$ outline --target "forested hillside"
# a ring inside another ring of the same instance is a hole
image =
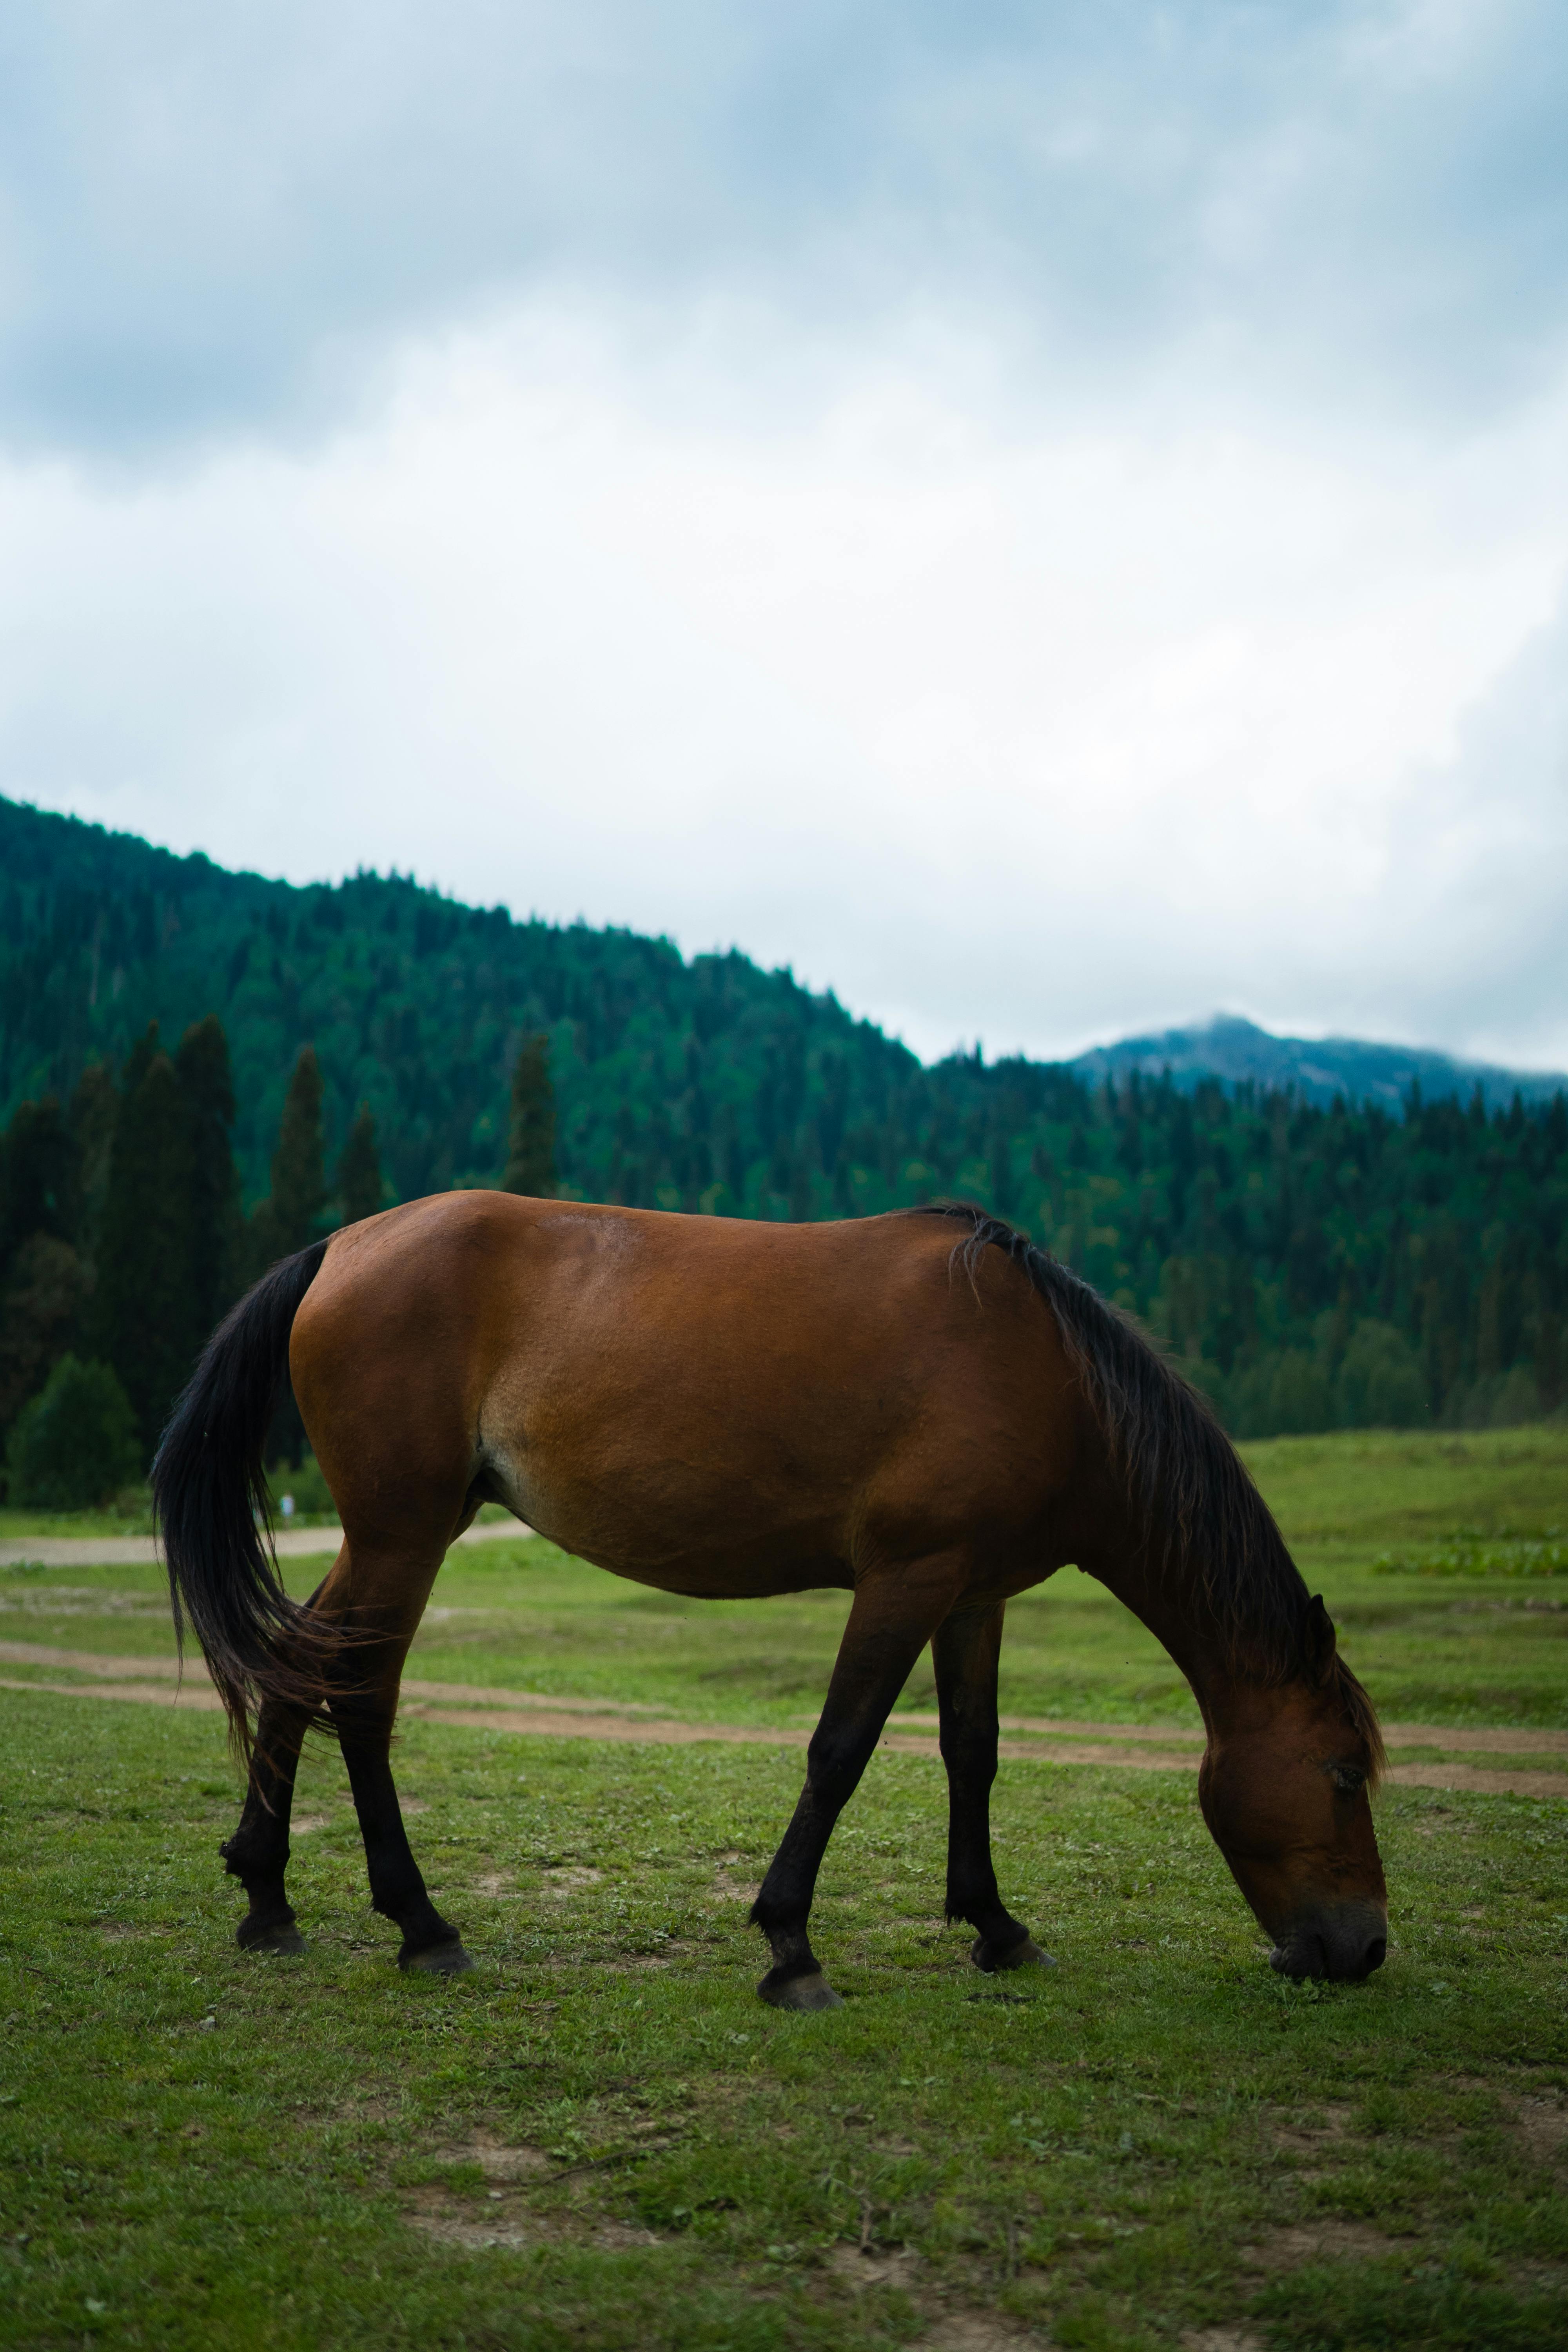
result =
[[[0,1181],[0,1317],[14,1338],[26,1323],[19,1256],[37,1232],[73,1255],[75,1307],[49,1328],[87,1333],[116,1287],[113,1167],[148,1150],[152,1062],[191,1134],[231,1140],[251,1239],[229,1259],[238,1280],[268,1227],[280,1119],[302,1047],[315,1049],[326,1161],[336,1166],[363,1105],[378,1139],[385,1200],[502,1178],[508,1159],[509,1086],[522,1041],[542,1032],[554,1093],[556,1182],[566,1194],[711,1213],[805,1218],[860,1213],[960,1192],[1008,1215],[1147,1321],[1245,1433],[1362,1423],[1521,1419],[1562,1402],[1568,1279],[1568,1107],[1410,1098],[1404,1112],[1308,1104],[1293,1092],[1138,1076],[1091,1082],[1066,1066],[958,1055],[929,1069],[873,1025],[735,953],[684,960],[670,944],[619,930],[553,926],[461,906],[397,877],[295,889],[0,801],[0,1096],[11,1122]],[[39,1209],[39,1111],[57,1097],[58,1205]],[[213,1015],[234,1075],[231,1126],[216,1080]],[[345,1213],[341,1191],[312,1212],[317,1226]]]

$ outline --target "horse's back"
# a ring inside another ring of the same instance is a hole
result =
[[[1052,1315],[1021,1272],[993,1250],[969,1273],[952,1262],[952,1233],[941,1221],[895,1216],[814,1226],[752,1223],[461,1192],[406,1205],[337,1236],[297,1319],[290,1365],[308,1425],[332,1485],[374,1490],[378,1518],[393,1497],[438,1490],[448,1514],[479,1485],[571,1549],[629,1574],[713,1591],[844,1580],[857,1544],[911,1541],[912,1528],[1028,1520],[1060,1475],[1075,1437],[1072,1388]]]

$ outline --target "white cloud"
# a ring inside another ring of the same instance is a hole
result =
[[[1568,20],[1550,0],[820,0],[741,11],[711,0],[269,0],[213,9],[66,0],[0,33],[0,789],[297,877],[395,861],[470,896],[728,943],[795,966],[935,1051],[965,1035],[1048,1053],[1223,1004],[1300,1030],[1350,1029],[1563,1063],[1568,362]]]
[[[582,302],[515,308],[478,331],[406,347],[384,410],[307,447],[233,446],[154,477],[18,463],[0,483],[0,771],[10,792],[298,878],[393,861],[479,899],[673,932],[688,949],[736,941],[890,1021],[924,1051],[980,1033],[992,1050],[1057,1051],[1222,1003],[1297,1028],[1373,1031],[1545,1062],[1568,1058],[1562,998],[1563,756],[1560,598],[1568,561],[1562,389],[1469,428],[1365,429],[1281,420],[1190,362],[1142,374],[1099,414],[1009,398],[988,352],[933,325],[835,342],[821,365],[789,327],[710,301],[690,337],[649,349]],[[753,402],[773,354],[792,398]]]
[[[680,322],[706,299],[755,299],[801,331],[850,331],[921,303],[1006,347],[1034,384],[1103,394],[1157,356],[1203,343],[1280,406],[1476,413],[1545,382],[1564,349],[1568,22],[1556,0],[1068,0],[1020,10],[1011,0],[804,0],[740,8],[712,0],[450,0],[439,11],[407,0],[237,0],[218,10],[178,0],[64,0],[10,14],[0,37],[0,426],[20,445],[132,453],[248,431],[328,430],[367,394],[388,346],[567,286],[618,313],[645,303]]]

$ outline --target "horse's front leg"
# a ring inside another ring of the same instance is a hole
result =
[[[807,1926],[819,1867],[834,1827],[877,1745],[889,1714],[921,1649],[951,1606],[961,1580],[957,1563],[943,1559],[883,1571],[857,1589],[820,1721],[808,1746],[806,1780],[794,1815],[749,1915],[768,1938],[773,1963],[757,1989],[763,2000],[783,2010],[816,2010],[841,2006],[810,1947]]]
[[[1005,1603],[984,1609],[955,1610],[932,1635],[932,1650],[940,1712],[940,1746],[949,1781],[950,1816],[946,1916],[966,1920],[978,1930],[970,1958],[986,1973],[1032,1964],[1054,1964],[1001,1902],[993,1860],[988,1803],[997,1768],[997,1678]]]

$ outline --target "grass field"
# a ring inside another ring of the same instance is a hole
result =
[[[242,1959],[231,1944],[241,1900],[215,1857],[237,1802],[216,1716],[69,1695],[91,1677],[17,1654],[27,1645],[155,1662],[173,1651],[154,1570],[0,1570],[4,1723],[0,2343],[17,2346],[629,2347],[1142,2347],[1563,2350],[1568,2330],[1568,1753],[1531,1755],[1533,1794],[1395,1784],[1377,1806],[1394,1913],[1388,1965],[1363,1988],[1293,1987],[1279,1979],[1197,1816],[1191,1772],[1007,1761],[995,1803],[1004,1895],[1061,1963],[1028,1980],[979,1979],[941,1916],[944,1811],[940,1769],[923,1755],[880,1752],[827,1854],[816,1937],[847,2006],[820,2017],[778,2016],[753,1999],[765,1955],[744,1911],[797,1792],[801,1756],[847,1606],[839,1594],[752,1605],[691,1605],[617,1584],[532,1541],[455,1554],[409,1668],[413,1677],[641,1707],[781,1742],[631,1746],[410,1719],[396,1766],[426,1874],[481,1964],[453,1982],[400,1978],[394,1931],[367,1913],[363,1859],[340,1762],[324,1745],[302,1767],[291,1887],[311,1948],[303,1960]],[[1568,1431],[1450,1437],[1358,1435],[1254,1446],[1248,1455],[1350,1656],[1390,1718],[1455,1732],[1400,1751],[1461,1779],[1477,1726],[1568,1728],[1568,1580],[1376,1576],[1378,1555],[1474,1534],[1537,1537],[1568,1525]],[[1163,1654],[1100,1589],[1068,1572],[1010,1609],[1003,1706],[1018,1717],[1190,1728],[1196,1710]],[[923,1669],[902,1712],[931,1710]]]

